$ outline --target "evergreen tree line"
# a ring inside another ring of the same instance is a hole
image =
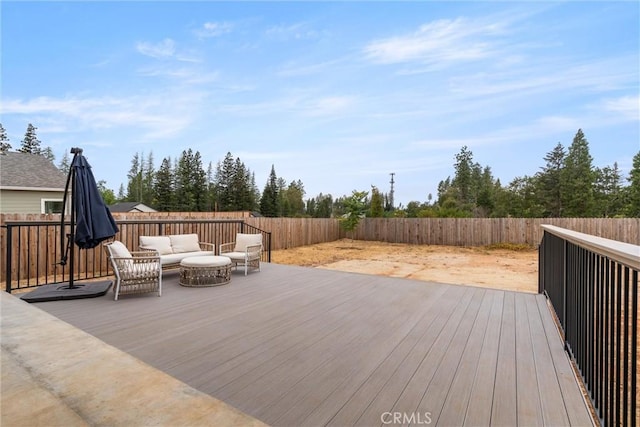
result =
[[[544,157],[545,165],[533,176],[517,177],[505,186],[492,176],[491,168],[473,161],[473,153],[465,146],[455,157],[454,176],[441,181],[438,186],[438,197],[435,203],[410,202],[403,213],[410,217],[640,217],[640,150],[633,158],[631,171],[627,177],[623,177],[617,163],[601,168],[594,167],[587,139],[580,128],[567,149],[560,142]]]
[[[154,161],[152,152],[145,158],[143,154],[135,153],[128,176],[128,187],[121,186],[115,201],[133,201],[143,203],[160,211],[206,212],[211,211],[254,211],[270,217],[305,215],[304,186],[300,180],[288,182],[282,178],[278,178],[273,165],[267,182],[262,192],[257,187],[255,175],[240,159],[228,152],[223,160],[214,165],[210,162],[205,170],[200,152],[187,149],[176,159],[164,158],[158,170],[154,170]]]
[[[273,165],[262,193],[257,186],[255,175],[244,163],[229,152],[215,166],[210,162],[205,171],[201,154],[187,149],[176,159],[164,158],[156,171],[153,154],[136,153],[132,160],[126,187],[121,185],[117,195],[105,185],[105,181],[99,181],[98,186],[107,204],[130,201],[143,203],[160,211],[254,211],[269,217],[313,217],[318,218],[341,217],[357,218],[365,216],[370,217],[640,217],[640,150],[633,158],[632,168],[628,176],[623,177],[617,163],[601,168],[594,167],[587,139],[580,128],[567,149],[560,142],[544,156],[545,165],[533,176],[516,177],[506,186],[493,177],[490,167],[481,165],[473,160],[473,154],[465,145],[455,157],[453,176],[439,182],[436,201],[430,193],[425,202],[411,201],[405,206],[393,207],[390,196],[372,185],[370,192],[354,190],[352,194],[334,199],[332,195],[321,193],[305,200],[304,184],[299,180],[288,181],[277,176]],[[33,125],[29,124],[20,148],[16,151],[43,155],[53,161],[54,157],[49,147],[42,149]],[[11,149],[5,130],[0,123],[0,151],[5,152]],[[66,152],[58,167],[66,173],[69,168],[69,159]]]

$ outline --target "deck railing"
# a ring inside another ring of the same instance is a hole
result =
[[[0,275],[4,280],[4,289],[9,293],[19,289],[34,288],[41,285],[65,282],[69,280],[70,264],[63,266],[59,264],[62,255],[60,245],[60,234],[69,232],[69,223],[62,228],[59,221],[8,221],[3,225],[4,231],[2,261],[0,268]],[[139,236],[149,236],[192,233],[198,234],[200,242],[214,243],[217,253],[220,244],[234,241],[236,233],[261,233],[263,237],[263,261],[271,262],[271,233],[248,224],[243,220],[214,220],[199,219],[195,220],[116,220],[119,230],[114,239],[122,241],[130,250],[138,250]],[[74,244],[70,250],[75,250],[74,265],[74,280],[88,280],[112,275],[106,253],[101,245],[93,249],[79,250]]]
[[[638,273],[640,269],[640,246],[610,240],[572,231],[549,225],[542,225],[544,232],[539,249],[539,292],[546,294],[557,316],[567,351],[577,367],[585,385],[586,391],[603,426],[636,426],[638,422]]]

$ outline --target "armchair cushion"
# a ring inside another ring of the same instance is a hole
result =
[[[171,245],[173,249],[173,253],[197,252],[201,250],[199,239],[197,234],[182,234],[178,235],[170,235],[169,237]]]
[[[248,246],[254,246],[262,244],[262,234],[246,234],[238,233],[236,236],[236,242],[235,247],[233,252],[246,252]],[[259,248],[257,248],[257,252],[259,252]]]
[[[116,240],[112,242],[109,246],[111,250],[113,256],[119,258],[130,258],[133,256],[132,255],[125,245],[121,242]]]
[[[165,255],[174,253],[169,236],[139,236],[140,248],[145,249],[153,249],[157,250],[160,255]]]

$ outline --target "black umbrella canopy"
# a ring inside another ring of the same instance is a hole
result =
[[[71,167],[73,175],[74,187],[72,193],[72,202],[76,220],[74,241],[80,249],[90,249],[98,246],[101,242],[114,236],[118,232],[118,228],[113,217],[104,202],[99,191],[89,163],[80,150],[74,157]]]

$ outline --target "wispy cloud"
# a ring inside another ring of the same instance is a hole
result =
[[[199,38],[205,38],[218,37],[224,34],[230,33],[234,28],[234,24],[229,22],[206,22],[199,28],[194,30],[193,33]]]
[[[494,37],[505,33],[506,29],[499,23],[490,23],[478,22],[463,18],[458,18],[453,20],[445,19],[422,25],[419,29],[409,34],[372,41],[364,47],[364,53],[367,59],[375,63],[386,64],[395,64],[413,62],[418,62],[436,65],[446,63],[475,60],[481,59],[496,55],[499,50],[496,44],[491,42]]]
[[[65,98],[39,97],[27,100],[17,99],[4,99],[2,105],[2,114],[17,114],[46,117],[49,125],[46,132],[57,132],[98,131],[111,128],[119,130],[123,128],[138,129],[140,137],[144,139],[166,138],[174,136],[189,125],[191,121],[188,114],[184,114],[195,98],[187,94],[174,97],[161,96],[143,97],[138,96],[121,98],[113,97],[71,97]]]
[[[634,121],[640,121],[640,96],[636,95],[637,96],[625,96],[618,98],[605,100],[603,104],[603,109],[614,114],[618,114],[622,117]]]
[[[180,83],[192,85],[199,84],[205,84],[217,81],[219,78],[219,72],[215,71],[204,71],[187,67],[177,67],[158,66],[154,67],[147,67],[139,69],[138,74],[149,77],[163,77],[173,79],[179,81]]]
[[[157,43],[141,42],[137,42],[136,47],[137,51],[143,55],[148,56],[159,59],[173,57],[176,51],[175,45],[175,41],[169,38],[166,38],[162,41]]]
[[[142,55],[157,59],[171,59],[186,62],[200,62],[200,60],[195,54],[187,52],[179,51],[176,46],[176,42],[173,39],[167,38],[158,43],[142,42],[136,42],[136,50]]]

